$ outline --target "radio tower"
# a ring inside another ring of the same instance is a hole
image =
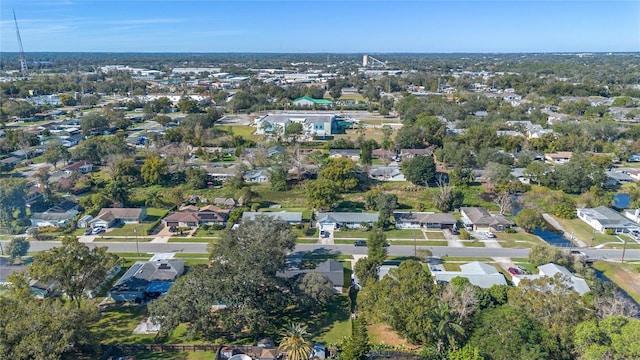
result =
[[[15,22],[17,38],[19,46],[19,56],[21,68],[21,73],[23,77],[27,77],[28,75],[28,71],[27,64],[24,52],[21,38],[19,30],[15,13],[14,9],[13,11],[14,21]]]

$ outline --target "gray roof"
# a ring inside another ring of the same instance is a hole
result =
[[[326,123],[331,121],[338,116],[334,114],[310,114],[290,113],[288,114],[268,114],[260,120],[264,121],[265,120],[272,123],[276,122],[277,123],[289,121],[295,122],[312,123]]]
[[[330,259],[323,262],[317,264],[315,269],[290,269],[277,273],[277,276],[289,278],[299,275],[313,272],[317,272],[323,275],[329,279],[334,286],[339,287],[344,286],[344,267],[342,263],[332,259]]]
[[[446,213],[440,213],[418,212],[394,212],[393,215],[396,223],[401,222],[411,222],[428,223],[453,224],[457,223],[453,215]]]
[[[370,168],[369,173],[370,176],[390,176],[388,177],[403,175],[403,174],[400,167],[398,166],[377,166],[379,167],[374,167]]]
[[[32,220],[56,221],[68,220],[76,216],[78,212],[69,211],[67,212],[51,212],[33,213],[31,217]]]
[[[258,216],[265,216],[273,218],[279,220],[287,222],[302,222],[302,212],[295,212],[281,211],[279,212],[244,212],[242,216],[242,221],[250,220],[254,220]]]
[[[329,152],[330,156],[333,155],[337,155],[356,156],[360,156],[362,150],[358,149],[330,149]]]
[[[492,216],[486,209],[479,207],[461,207],[460,211],[464,213],[472,224],[477,225],[484,225],[488,226],[499,225],[511,226],[515,224],[514,223],[502,215],[497,214]]]
[[[538,267],[539,271],[539,274],[533,275],[520,275],[514,276],[515,282],[517,285],[522,280],[534,280],[545,277],[553,277],[558,274],[564,275],[568,281],[567,285],[580,295],[583,295],[591,290],[584,279],[577,277],[564,267],[553,263],[548,263]]]
[[[326,212],[324,213],[318,213],[317,220],[319,222],[332,222],[340,224],[341,223],[363,223],[361,222],[372,223],[378,220],[378,213],[366,213],[344,212]]]
[[[639,225],[625,217],[623,215],[612,209],[604,206],[599,206],[595,208],[586,208],[578,209],[578,213],[579,212],[590,218],[595,221],[599,222],[604,228],[629,228],[638,227]]]
[[[508,285],[504,277],[495,267],[485,263],[479,262],[472,262],[460,266],[461,271],[434,271],[432,273],[436,281],[448,282],[457,277],[463,277],[468,279],[471,284],[484,288],[489,288],[495,285]]]

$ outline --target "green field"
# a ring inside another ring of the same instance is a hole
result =
[[[554,217],[563,227],[565,230],[565,236],[570,239],[572,235],[581,240],[588,246],[595,246],[611,242],[618,242],[620,241],[613,236],[599,233],[594,231],[594,229],[580,219],[576,219],[568,220]]]
[[[623,264],[605,261],[598,261],[593,266],[604,274],[608,278],[630,295],[635,301],[640,303],[640,265],[635,265]]]

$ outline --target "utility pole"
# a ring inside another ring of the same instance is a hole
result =
[[[414,257],[417,257],[417,246],[416,237],[417,236],[413,235],[414,247]]]
[[[137,230],[137,226],[133,228],[135,236],[136,244],[136,248],[138,257],[140,256],[138,240]]]
[[[623,251],[621,261],[622,264],[624,264],[624,260],[626,249],[627,242],[625,237],[623,247]]]

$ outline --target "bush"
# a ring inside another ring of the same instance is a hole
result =
[[[606,229],[605,232],[606,235],[614,235],[615,233],[613,229]]]
[[[511,228],[506,228],[505,231],[505,233],[514,234],[512,233],[517,233],[517,231],[515,229]]]
[[[459,232],[459,238],[462,240],[470,240],[471,238],[471,236],[469,232],[465,229],[460,229]]]
[[[147,229],[146,234],[148,235],[152,235],[154,230],[161,222],[162,218],[159,218],[153,222]]]

